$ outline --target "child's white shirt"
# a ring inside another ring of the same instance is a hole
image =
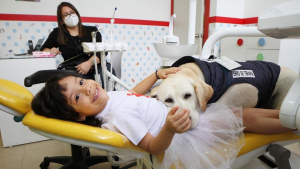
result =
[[[117,131],[122,133],[130,140],[136,145],[141,141],[148,132],[153,136],[157,136],[165,122],[168,111],[167,107],[160,101],[154,98],[150,98],[147,96],[135,94],[127,91],[113,91],[108,93],[109,99],[107,104],[103,111],[96,115],[96,118],[100,120],[101,119],[103,123],[101,127]]]

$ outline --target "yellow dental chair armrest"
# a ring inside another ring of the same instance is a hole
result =
[[[269,144],[282,141],[300,140],[300,135],[296,135],[292,132],[288,132],[279,134],[265,135],[260,134],[252,133],[245,132],[245,138],[244,136],[245,142],[245,144],[241,149],[238,155],[239,156],[243,155],[253,150]]]
[[[65,121],[56,119],[48,118],[42,116],[36,115],[32,110],[26,114],[22,122],[26,126],[49,133],[62,136],[76,139],[83,140],[95,143],[99,143],[116,147],[129,149],[137,151],[146,152],[139,148],[132,143],[123,135],[119,133],[109,130],[98,127],[90,126],[73,122]]]

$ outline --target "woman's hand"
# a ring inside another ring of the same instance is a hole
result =
[[[178,106],[174,107],[173,107],[168,114],[164,126],[168,132],[172,133],[183,133],[189,130],[191,126],[191,120],[189,115],[190,113],[190,111],[186,109],[181,110],[177,113],[176,113],[179,108]]]
[[[162,69],[157,71],[157,76],[161,79],[166,79],[168,74],[174,74],[181,70],[181,68],[179,67],[170,67],[172,68]]]
[[[50,54],[53,55],[57,55],[62,53],[56,48],[54,47],[50,49]]]
[[[91,67],[91,63],[90,65],[89,61],[85,61],[87,62],[82,62],[80,65],[76,66],[77,70],[78,73],[79,71],[79,73],[84,75],[87,74]]]

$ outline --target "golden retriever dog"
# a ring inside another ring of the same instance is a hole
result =
[[[260,98],[259,94],[263,95],[265,91],[259,91],[254,85],[247,83],[242,83],[234,84],[227,88],[223,94],[212,100],[215,90],[223,87],[225,83],[229,83],[230,79],[227,77],[224,78],[225,81],[220,82],[219,86],[212,87],[211,85],[207,84],[206,79],[200,67],[194,62],[190,62],[181,65],[182,70],[174,74],[169,74],[167,78],[162,81],[160,85],[151,91],[150,96],[155,98],[165,103],[167,107],[171,108],[175,106],[179,106],[179,110],[185,108],[190,110],[190,115],[192,122],[192,128],[196,126],[199,120],[199,112],[205,111],[208,103],[216,102],[227,105],[240,106],[244,108],[259,107],[274,109],[279,109],[284,98],[298,75],[288,68],[276,66],[279,74],[278,79],[271,79],[274,81],[257,80],[259,86],[266,87],[262,89],[273,87],[273,91],[269,92],[270,97],[266,97],[262,96],[264,100]],[[249,79],[254,79],[258,75],[252,74],[250,70]],[[227,76],[236,76],[236,72],[229,75]],[[210,81],[216,81],[219,79],[210,79]],[[214,94],[218,95],[219,91]],[[263,69],[263,77],[265,72]]]

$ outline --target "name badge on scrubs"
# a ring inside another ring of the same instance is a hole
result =
[[[236,68],[241,67],[241,65],[235,61],[225,56],[221,56],[221,57],[214,60],[215,61],[226,68],[226,69],[231,70]]]

